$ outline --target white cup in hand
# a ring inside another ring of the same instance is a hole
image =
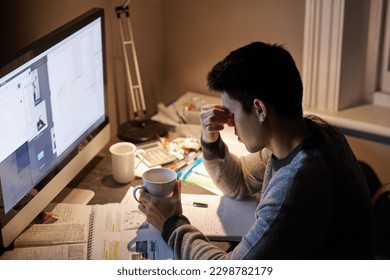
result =
[[[147,170],[143,175],[142,178],[143,183],[142,186],[138,186],[134,188],[133,193],[134,198],[140,203],[139,199],[137,198],[136,194],[138,190],[143,189],[153,196],[162,197],[166,197],[172,194],[173,191],[176,184],[177,176],[176,171],[166,168],[155,168]]]
[[[131,143],[127,142],[119,142],[109,147],[109,150],[111,154],[112,169],[113,177],[116,182],[124,184],[133,181],[135,178],[135,165],[134,167],[135,156],[140,153],[145,153],[145,151],[141,149],[137,149],[135,145]]]

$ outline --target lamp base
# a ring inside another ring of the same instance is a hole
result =
[[[144,120],[142,121],[130,121],[121,125],[118,129],[118,133],[117,136],[122,140],[134,143],[140,143],[158,139],[158,137],[163,137],[167,136],[168,132],[169,126],[163,124],[152,120]]]

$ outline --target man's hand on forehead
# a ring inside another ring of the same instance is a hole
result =
[[[219,105],[206,105],[201,108],[200,114],[202,129],[202,138],[207,142],[213,142],[217,140],[219,134],[218,132],[224,129],[224,125],[226,124],[230,126],[234,126],[234,121],[233,116],[228,109],[223,106]]]

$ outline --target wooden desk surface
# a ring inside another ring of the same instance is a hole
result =
[[[107,146],[82,170],[68,185],[57,197],[54,201],[60,201],[70,192],[72,188],[78,188],[91,190],[95,192],[95,195],[89,203],[90,204],[100,204],[120,202],[128,190],[129,186],[133,186],[140,185],[142,182],[141,178],[137,178],[133,181],[127,184],[122,184],[115,182],[112,175],[111,160],[109,149],[110,145],[118,141],[116,138],[113,138]],[[212,194],[212,193],[200,187],[188,182],[182,182],[182,189],[183,193],[202,194]]]
[[[88,189],[94,191],[95,195],[89,203],[90,205],[120,202],[128,190],[129,186],[135,186],[141,184],[141,178],[137,178],[133,181],[127,184],[120,184],[114,181],[112,174],[111,161],[109,150],[110,145],[118,141],[118,140],[114,138],[110,142],[71,182],[57,197],[54,201],[60,201],[74,188]],[[212,193],[200,187],[188,182],[182,182],[182,193],[201,194],[212,194]],[[212,242],[213,244],[226,251],[236,244],[231,242]]]

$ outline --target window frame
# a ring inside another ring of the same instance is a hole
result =
[[[380,69],[383,48],[384,8],[389,0],[343,0],[306,0],[303,57],[303,77],[304,93],[303,102],[304,114],[315,114],[348,132],[348,134],[375,141],[390,144],[390,95],[379,91]],[[358,76],[345,77],[345,73],[354,72],[357,68],[362,69]],[[350,34],[356,34],[357,27],[363,35],[356,39]],[[356,54],[355,45],[359,47],[360,53]],[[390,39],[388,39],[388,49],[390,53]],[[345,65],[350,63],[346,70]],[[390,33],[390,22],[388,28]],[[354,60],[359,60],[358,64]]]
[[[339,111],[344,107],[350,107],[352,104],[340,104],[340,96],[347,93],[340,92],[340,85],[342,81],[341,72],[341,67],[343,56],[344,27],[346,8],[346,0],[306,0],[303,63],[303,78],[305,93],[303,103],[304,107],[333,112]],[[365,65],[365,71],[362,101],[379,105],[388,105],[387,96],[390,100],[390,71],[386,71],[386,64],[381,62],[383,57],[383,61],[389,61],[389,70],[390,68],[390,5],[387,5],[388,0],[370,0],[370,11],[368,23],[368,34],[367,51]]]

